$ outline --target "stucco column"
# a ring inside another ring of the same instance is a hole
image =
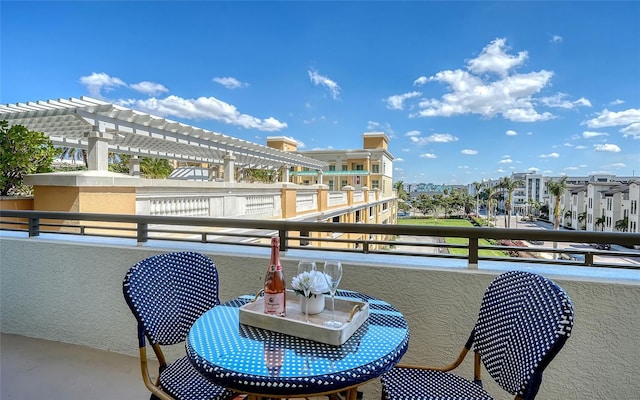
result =
[[[113,134],[99,131],[96,127],[92,131],[87,134],[88,142],[88,170],[104,171],[108,171],[108,142],[113,138]]]
[[[319,169],[318,171],[317,169],[317,184],[323,184],[323,171]]]
[[[290,166],[288,165],[284,165],[282,168],[282,181],[285,183],[289,183],[290,171]]]
[[[232,152],[228,152],[224,157],[224,182],[235,182],[235,162],[236,158]]]
[[[137,157],[139,156],[133,156],[129,161],[129,175],[139,177],[141,173],[140,166],[140,162],[141,160]]]

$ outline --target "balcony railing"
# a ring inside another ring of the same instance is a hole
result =
[[[474,254],[473,245],[450,245],[429,237],[461,237],[472,243],[484,237],[632,244],[638,242],[638,234],[519,230],[488,228],[454,228],[357,224],[305,223],[281,221],[95,214],[24,212],[2,210],[0,214],[0,305],[0,331],[4,333],[83,345],[119,353],[137,355],[136,322],[122,296],[122,280],[131,265],[150,255],[177,250],[199,251],[212,257],[218,267],[221,301],[260,290],[270,253],[266,237],[280,235],[284,249],[281,260],[287,278],[294,277],[300,258],[344,260],[344,274],[340,286],[384,299],[401,311],[409,323],[411,334],[410,348],[402,360],[407,363],[438,365],[455,357],[472,329],[484,291],[495,275],[506,270],[518,269],[541,273],[553,279],[570,295],[576,310],[575,328],[568,343],[546,370],[538,398],[577,400],[586,398],[613,399],[636,399],[640,389],[638,360],[640,356],[637,335],[624,333],[637,332],[640,319],[640,270],[618,268],[585,268],[578,262],[538,259],[542,264],[509,262],[520,259],[505,257],[496,262],[483,255],[483,246],[478,246],[478,270],[470,270],[472,256],[440,253],[463,249]],[[363,387],[365,399],[380,398],[379,382],[375,380]],[[501,389],[488,376],[484,386],[491,394],[502,394]],[[473,367],[471,357],[459,370],[469,378]],[[29,366],[29,371],[43,370],[40,357]],[[184,356],[184,346],[177,346],[169,358]],[[130,373],[139,380],[139,371],[130,367]],[[622,253],[638,256],[630,248]],[[300,244],[300,237],[308,240],[309,245]],[[3,357],[3,368],[12,361]],[[116,365],[119,371],[127,371],[124,365]],[[17,380],[7,380],[7,385],[16,385]],[[550,248],[543,252],[564,251]]]
[[[150,240],[164,240],[244,246],[269,247],[269,239],[276,234],[280,236],[281,250],[316,250],[396,256],[414,256],[455,260],[473,269],[482,261],[507,262],[640,269],[640,252],[634,249],[640,242],[640,233],[537,230],[476,227],[458,227],[345,223],[301,222],[282,220],[257,220],[199,217],[182,217],[4,210],[0,210],[0,227],[4,230],[25,231],[32,237],[47,233],[125,238],[144,243]],[[590,246],[571,248],[494,244],[503,239],[526,241],[538,241],[587,244],[602,243],[619,245],[617,249],[599,250]],[[444,238],[463,238],[462,243],[446,243]],[[504,252],[504,256],[495,254],[494,250]],[[517,253],[519,257],[509,256]]]

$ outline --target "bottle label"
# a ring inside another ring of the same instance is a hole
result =
[[[264,307],[265,313],[270,314],[280,314],[284,312],[285,297],[285,293],[276,293],[272,294],[265,294],[264,299]]]

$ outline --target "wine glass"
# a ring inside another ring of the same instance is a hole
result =
[[[335,293],[342,276],[342,265],[340,261],[326,261],[324,264],[324,276],[327,282],[331,296],[332,303],[332,307],[331,320],[324,322],[324,326],[334,328],[338,328],[342,326],[342,322],[335,320]]]
[[[305,297],[305,308],[306,322],[309,322],[308,309],[309,298],[313,284],[315,280],[316,268],[316,263],[313,261],[300,261],[298,265],[298,275],[299,283]]]

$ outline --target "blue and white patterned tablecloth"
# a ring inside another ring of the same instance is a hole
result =
[[[334,346],[246,325],[239,323],[239,307],[250,301],[252,297],[246,296],[238,298],[209,310],[196,321],[189,332],[186,343],[187,354],[195,367],[214,382],[241,392],[269,395],[307,395],[341,390],[345,388],[355,386],[375,378],[392,368],[401,358],[407,350],[409,341],[409,330],[406,320],[398,310],[384,301],[355,292],[339,291],[338,296],[368,301],[370,306],[369,317],[357,331],[342,346]],[[272,366],[279,367],[268,369],[268,363]]]

